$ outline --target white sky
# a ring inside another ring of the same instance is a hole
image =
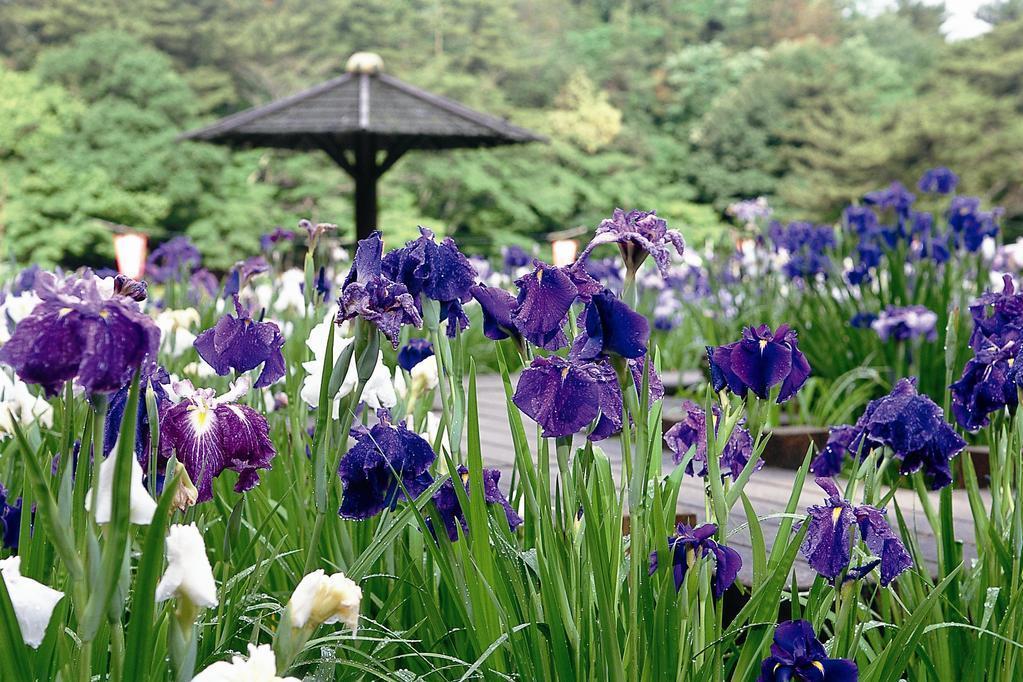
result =
[[[973,37],[990,29],[989,25],[975,17],[975,12],[981,5],[985,4],[984,0],[945,0],[946,7],[949,17],[943,26],[944,31],[950,40],[955,40]]]
[[[942,28],[949,40],[959,40],[976,36],[990,29],[989,25],[975,17],[975,11],[987,1],[985,0],[944,0],[948,17]],[[868,10],[879,11],[894,4],[887,0],[866,0],[862,5]],[[940,0],[928,0],[926,4],[940,4]]]

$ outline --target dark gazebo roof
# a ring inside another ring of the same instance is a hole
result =
[[[450,99],[427,92],[382,72],[382,61],[372,53],[357,53],[348,60],[347,73],[289,97],[231,115],[203,128],[183,134],[181,138],[242,147],[273,147],[300,150],[324,150],[356,180],[356,223],[358,236],[363,237],[376,227],[376,180],[407,151],[415,149],[448,149],[462,147],[484,147],[546,140],[542,137],[499,118],[478,112]]]

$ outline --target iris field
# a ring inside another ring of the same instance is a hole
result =
[[[418,239],[393,245],[377,232],[347,253],[334,226],[306,221],[265,234],[262,255],[240,261],[222,278],[202,266],[203,254],[182,236],[154,249],[141,281],[104,271],[48,272],[34,266],[7,272],[0,325],[0,578],[0,679],[7,680],[713,680],[1015,680],[1023,652],[1023,459],[1023,416],[1016,411],[1022,378],[1023,293],[1017,293],[1023,253],[1000,242],[1000,210],[956,193],[957,175],[940,167],[922,176],[913,192],[897,182],[846,209],[838,225],[774,222],[763,199],[733,205],[734,233],[726,248],[684,243],[685,225],[669,225],[654,212],[613,210],[572,264],[553,265],[517,246],[488,261],[421,227]],[[801,452],[786,509],[760,516],[744,489],[761,472],[772,430],[794,424],[831,427],[825,446]],[[494,469],[481,439],[479,376],[501,376],[514,451],[513,470]],[[964,556],[962,531],[953,522],[953,487],[966,488],[974,555]],[[675,518],[683,479],[702,481],[699,519]],[[931,534],[909,525],[894,493],[914,490]],[[987,471],[978,472],[966,446],[986,446]],[[666,378],[695,368],[703,381],[682,385]],[[621,451],[621,471],[601,446],[615,440]],[[819,505],[801,506],[803,488],[819,490]],[[925,562],[922,542],[936,543],[937,562]],[[800,561],[814,571],[811,583],[796,580]],[[767,521],[781,523],[773,543],[764,539]],[[747,539],[751,554],[735,550],[737,535]],[[744,562],[752,562],[752,580],[739,580]]]

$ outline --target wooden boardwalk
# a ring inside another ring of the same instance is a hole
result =
[[[503,388],[500,377],[495,375],[482,375],[477,378],[477,386],[482,452],[485,466],[501,468],[505,482],[509,479],[514,460],[514,453]],[[793,470],[766,466],[753,475],[745,490],[760,519],[768,549],[772,546],[781,520],[771,516],[783,513],[792,490]],[[896,492],[896,498],[907,523],[918,539],[924,561],[933,575],[936,567],[937,544],[918,497],[914,491],[906,489]],[[752,549],[742,504],[737,504],[730,517],[730,544],[744,557],[739,579],[748,585],[752,582]],[[957,538],[964,541],[964,557],[967,561],[975,556],[974,527],[965,490],[954,490],[953,495],[953,513]],[[693,514],[700,523],[705,522],[703,479],[686,476],[683,480],[677,512]],[[807,506],[824,502],[824,494],[809,478],[801,493],[797,513],[804,513]],[[611,438],[598,444],[611,460],[616,480],[621,483],[621,453],[618,438]],[[801,586],[812,582],[814,574],[800,554],[796,564],[797,581]],[[536,429],[532,421],[523,414],[527,436],[535,452]],[[664,472],[671,471],[670,452],[666,450]],[[551,481],[557,479],[557,465],[552,456]],[[893,506],[889,504],[889,520],[893,525],[897,522]],[[937,510],[938,492],[930,494],[933,506]],[[991,503],[987,490],[982,490],[985,503]],[[679,400],[668,398],[669,405]]]

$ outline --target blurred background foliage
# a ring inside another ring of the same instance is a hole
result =
[[[994,30],[970,40],[948,44],[941,35],[942,7],[900,0],[887,12],[866,14],[857,2],[830,0],[634,0],[630,2],[565,0],[189,0],[11,0],[0,3],[0,226],[6,257],[46,264],[107,264],[111,255],[109,232],[99,219],[141,227],[157,240],[185,232],[202,248],[209,266],[222,269],[258,247],[258,235],[301,216],[351,226],[350,181],[325,156],[257,150],[242,152],[174,140],[180,132],[234,111],[294,92],[341,72],[347,56],[358,49],[380,52],[390,73],[547,135],[551,144],[406,157],[384,178],[380,188],[381,225],[392,240],[410,237],[419,222],[456,236],[471,250],[484,251],[509,242],[533,243],[549,231],[596,223],[616,206],[657,209],[693,243],[723,237],[724,208],[736,199],[767,195],[780,218],[834,220],[844,204],[896,177],[910,183],[927,167],[947,164],[965,179],[963,190],[1005,207],[1009,234],[1018,233],[1023,213],[1023,1],[993,2],[981,11]]]

